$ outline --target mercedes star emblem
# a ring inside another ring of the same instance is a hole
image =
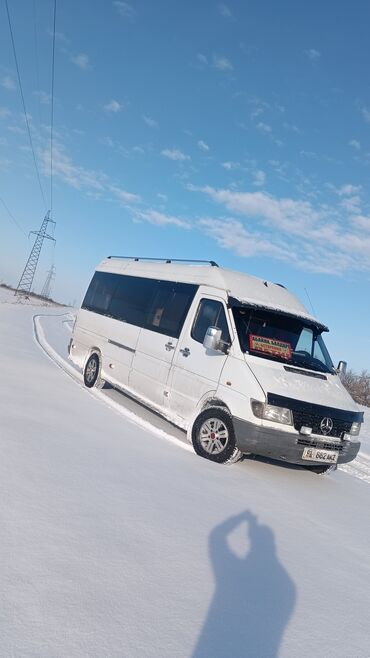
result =
[[[320,428],[323,434],[326,435],[330,434],[333,428],[333,422],[331,418],[327,417],[323,418],[320,424]]]

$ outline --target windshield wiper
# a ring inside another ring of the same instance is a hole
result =
[[[288,364],[292,364],[301,367],[310,369],[316,371],[321,372],[330,373],[330,369],[325,365],[320,363],[321,362],[315,361],[314,363],[310,360],[305,358],[299,359],[295,359],[293,358],[289,360]]]

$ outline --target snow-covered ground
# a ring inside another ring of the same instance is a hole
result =
[[[357,462],[322,478],[300,468],[259,460],[246,460],[233,466],[219,466],[197,457],[177,429],[114,390],[88,391],[65,355],[72,325],[68,309],[15,304],[12,295],[0,288],[0,338],[2,349],[0,391],[0,504],[1,526],[0,559],[0,657],[22,658],[370,658],[369,611],[370,607],[369,514],[370,492],[370,412],[366,410],[362,433],[363,449]]]

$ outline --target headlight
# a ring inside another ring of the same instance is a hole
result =
[[[353,422],[349,433],[350,435],[355,436],[359,435],[361,427],[361,423],[357,422]]]
[[[253,413],[258,418],[289,425],[293,425],[292,418],[292,414],[290,409],[285,408],[267,404],[253,399],[251,399],[251,405]]]

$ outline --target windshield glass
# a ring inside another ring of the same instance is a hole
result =
[[[305,324],[303,319],[285,316],[263,310],[256,309],[234,308],[233,312],[239,339],[242,351],[262,358],[275,360],[291,365],[323,372],[333,372],[333,365],[319,330],[312,326]]]

